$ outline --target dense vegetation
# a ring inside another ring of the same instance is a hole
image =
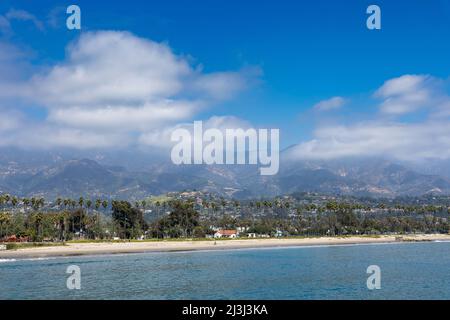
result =
[[[226,200],[222,198],[175,197],[154,201],[142,200],[132,204],[126,201],[88,200],[81,197],[77,200],[69,199],[58,199],[48,204],[43,198],[20,199],[3,193],[0,197],[0,239],[13,239],[35,241],[64,241],[74,239],[102,239],[185,238],[200,238],[213,234],[216,228],[241,230],[241,236],[251,233],[269,236],[296,236],[404,233],[448,233],[450,229],[448,218],[449,210],[448,205],[424,204],[378,203],[332,199],[321,197],[306,201],[293,197],[276,198],[272,200],[248,201]]]

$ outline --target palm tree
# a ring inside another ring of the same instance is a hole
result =
[[[40,198],[38,201],[38,210],[41,206],[41,208],[44,207],[45,203],[45,199],[44,198]]]
[[[31,202],[32,208],[36,211],[40,210],[38,209],[44,206],[45,202],[44,198],[37,198],[33,197],[31,198]]]
[[[108,201],[107,200],[103,200],[102,205],[102,206],[106,211],[106,209],[108,206]]]
[[[81,237],[82,225],[82,211],[84,203],[84,198],[81,196],[78,201],[78,204],[80,208],[79,219],[79,229],[80,235]]]
[[[65,208],[66,208],[71,204],[71,200],[69,199],[64,199],[63,202]]]
[[[31,200],[31,205],[34,210],[37,210],[35,209],[36,207],[36,203],[37,201],[35,197],[32,197]]]
[[[61,241],[65,241],[66,237],[66,227],[67,213],[65,212],[59,212],[58,215],[59,224],[60,234],[59,240]]]
[[[8,224],[9,223],[11,219],[11,215],[9,213],[5,212],[0,212],[0,240],[3,236],[3,226]]]
[[[22,200],[24,207],[25,211],[26,211],[30,203],[30,199],[27,198],[23,198]]]
[[[56,203],[58,207],[60,207],[62,203],[62,199],[58,197],[56,200]]]
[[[86,205],[87,209],[90,209],[92,205],[92,201],[90,199],[86,201]]]
[[[43,216],[41,213],[38,213],[34,215],[35,228],[38,241],[39,240],[41,240],[40,236],[42,228],[42,224]]]
[[[86,219],[89,221],[92,219],[89,219],[89,209],[90,209],[92,205],[92,202],[89,198],[86,202],[87,211],[87,215]],[[85,224],[86,227],[89,224]],[[87,227],[86,228],[87,230]]]
[[[101,202],[103,202],[99,199],[97,199],[95,203],[95,209],[98,211],[101,205]]]
[[[84,198],[82,197],[80,197],[78,203],[81,209],[83,207],[84,203]]]
[[[102,201],[99,199],[97,199],[95,203],[97,226],[97,232],[100,232],[100,214],[99,209],[101,205]]]

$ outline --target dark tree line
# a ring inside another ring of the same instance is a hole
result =
[[[86,200],[81,197],[78,201],[67,199],[58,199],[55,203],[57,207],[47,206],[42,198],[22,199],[23,209],[19,210],[15,208],[19,202],[18,198],[7,195],[0,195],[0,240],[7,237],[27,238],[33,241],[64,241],[74,239],[110,239],[118,237],[122,239],[149,238],[200,238],[214,233],[211,227],[230,229],[241,227],[243,237],[247,233],[270,235],[302,236],[313,235],[330,236],[360,234],[411,233],[448,233],[450,228],[448,217],[448,207],[441,205],[426,205],[418,206],[397,204],[389,206],[378,202],[375,207],[357,203],[330,201],[320,204],[313,203],[305,204],[294,203],[291,199],[286,200],[282,199],[240,202],[222,199],[199,202],[192,199],[149,203],[143,201],[132,203],[125,201]],[[156,210],[146,214],[145,208],[153,205]]]

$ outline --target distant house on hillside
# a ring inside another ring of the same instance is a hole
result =
[[[237,230],[224,230],[220,229],[216,231],[214,235],[214,238],[236,238],[237,236]]]

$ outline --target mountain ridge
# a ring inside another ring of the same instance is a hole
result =
[[[160,194],[173,191],[194,190],[217,193],[225,197],[248,198],[268,197],[299,192],[315,192],[327,194],[381,197],[392,197],[406,195],[414,196],[428,194],[450,194],[450,181],[446,178],[438,175],[424,174],[402,165],[388,160],[372,159],[345,161],[293,161],[282,159],[279,174],[272,176],[261,176],[257,166],[241,165],[174,165],[170,163],[155,163],[141,170],[130,170],[124,166],[85,158],[77,159],[66,159],[53,156],[54,161],[41,161],[37,164],[18,163],[13,161],[0,161],[0,191],[22,196],[38,195],[48,197],[74,197],[87,194],[93,197],[101,197],[131,199],[140,199],[152,194]]]

